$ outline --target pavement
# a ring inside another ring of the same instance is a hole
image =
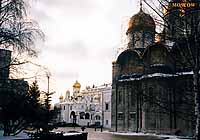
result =
[[[9,140],[18,139],[25,138],[29,138],[26,133],[20,132],[22,133],[20,133],[16,136],[3,136],[3,130],[0,130],[0,140]]]
[[[88,140],[160,140],[162,139],[156,136],[148,135],[140,135],[142,134],[138,135],[137,134],[135,135],[130,135],[125,133],[121,134],[122,133],[117,133],[109,132],[109,129],[105,129],[105,127],[101,133],[101,129],[97,129],[96,132],[94,128],[86,128],[84,132],[88,132]],[[76,128],[70,127],[62,127],[55,130],[59,132],[78,131],[81,131],[81,127],[74,127]]]

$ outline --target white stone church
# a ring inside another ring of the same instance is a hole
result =
[[[81,84],[77,81],[76,81],[73,86],[73,91],[71,95],[69,89],[65,94],[65,96],[61,95],[59,99],[60,99],[60,102],[55,105],[56,106],[61,108],[61,112],[58,118],[58,122],[62,122],[71,123],[76,122],[78,125],[83,126],[87,126],[96,125],[101,126],[101,125],[105,128],[111,128],[111,88],[112,90],[111,84],[104,84],[100,86],[94,86],[94,85],[91,87],[87,86],[84,90],[81,90]]]

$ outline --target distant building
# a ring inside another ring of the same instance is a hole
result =
[[[9,77],[9,71],[11,60],[11,51],[4,49],[0,49],[0,79],[8,79]]]
[[[85,87],[87,88],[81,91],[80,90],[81,86],[79,82],[77,80],[73,86],[73,95],[71,96],[69,91],[66,92],[66,93],[64,98],[61,94],[60,98],[60,102],[56,104],[56,106],[61,108],[61,113],[58,119],[60,119],[58,121],[62,122],[71,123],[75,122],[80,125],[83,126],[98,125],[102,125],[107,128],[111,128],[111,85],[109,84],[105,84],[101,86]]]
[[[9,76],[10,72],[11,58],[11,51],[4,49],[0,49],[0,94],[1,94],[10,92],[18,94],[26,94],[28,91],[28,87],[29,87],[27,82],[22,79],[10,79]],[[6,102],[3,98],[1,98],[2,96],[0,95],[0,105]]]

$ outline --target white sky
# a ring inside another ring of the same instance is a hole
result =
[[[34,61],[43,66],[48,67],[51,73],[50,82],[50,91],[56,91],[54,97],[55,103],[61,94],[65,94],[66,90],[72,91],[72,85],[77,79],[81,84],[83,90],[86,85],[92,86],[93,85],[100,85],[106,83],[111,83],[112,73],[112,62],[116,57],[117,50],[120,46],[121,36],[121,27],[123,20],[139,12],[139,0],[30,0],[30,13],[33,19],[35,19],[39,24],[46,36],[44,43],[36,45],[40,51],[38,58]],[[47,86],[47,81],[44,76],[40,82],[40,87],[45,91]],[[41,69],[40,73],[42,73]]]

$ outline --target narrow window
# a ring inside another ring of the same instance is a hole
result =
[[[119,105],[122,101],[122,94],[120,90],[118,94],[120,95],[118,95],[118,99]]]
[[[107,119],[106,121],[106,125],[108,125],[109,121]]]
[[[153,88],[151,86],[149,89],[149,105],[152,106],[153,106],[154,102],[154,97]]]
[[[89,119],[90,115],[91,114],[87,113],[85,115],[85,119]]]
[[[131,105],[135,105],[135,99],[133,91],[131,94]]]
[[[108,111],[109,109],[109,104],[107,103],[105,103],[105,110]]]
[[[136,118],[136,113],[135,112],[131,112],[130,115],[130,119],[131,119],[135,120]]]
[[[97,119],[95,120],[100,120],[100,116],[98,115],[97,114],[95,118]]]
[[[118,113],[118,118],[119,120],[123,119],[123,113]]]
[[[80,119],[84,119],[85,113],[84,112],[80,112]]]

